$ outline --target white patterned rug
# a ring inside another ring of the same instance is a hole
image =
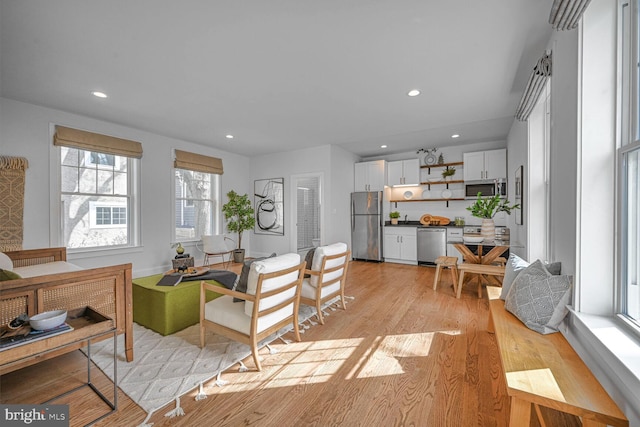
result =
[[[137,404],[149,414],[140,426],[144,426],[153,413],[176,399],[176,408],[165,415],[172,416],[185,414],[179,406],[179,397],[200,386],[205,382],[215,377],[235,364],[240,363],[240,369],[244,367],[240,361],[251,354],[250,347],[207,331],[205,348],[199,349],[199,324],[194,325],[169,336],[163,336],[134,322],[134,361],[127,363],[124,354],[124,335],[117,336],[118,344],[117,371],[118,387]],[[113,380],[113,340],[106,340],[91,345],[91,358],[102,371]],[[301,334],[312,325],[318,324],[312,318],[316,313],[315,308],[300,304],[299,320]],[[262,341],[260,346],[267,345],[293,328],[291,326],[281,330]],[[340,303],[337,298],[324,305],[323,313],[334,309]],[[223,381],[218,377],[218,385],[223,385]]]

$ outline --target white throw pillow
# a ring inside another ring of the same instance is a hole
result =
[[[258,278],[260,274],[269,273],[287,269],[291,267],[298,266],[301,262],[300,254],[290,253],[254,262],[251,265],[248,278],[246,294],[251,295],[255,295],[257,288]],[[276,289],[296,279],[298,272],[294,272],[281,276],[263,281],[262,288],[263,292]],[[285,293],[260,300],[260,309],[272,306],[286,299],[296,292],[294,287]],[[253,315],[253,302],[249,301],[245,301],[245,314],[249,316]]]
[[[500,299],[505,300],[508,293],[514,281],[522,270],[526,268],[531,264],[527,261],[512,253],[511,253],[505,267],[505,273],[502,284],[502,288],[500,296]],[[548,272],[554,275],[559,275],[561,271],[561,262],[555,262],[549,264],[543,263]]]
[[[346,252],[347,250],[347,244],[340,242],[316,248],[311,269],[315,271],[320,271],[324,257],[327,255],[334,255]],[[344,257],[341,257],[327,262],[325,268],[332,268],[345,263]],[[342,275],[344,270],[342,268],[323,277],[324,281],[331,280]],[[310,278],[310,284],[316,288],[318,285],[318,276],[312,275]]]
[[[567,305],[570,301],[571,293],[571,282],[568,276],[552,275],[539,260],[520,272],[512,284],[505,301],[505,309],[513,314],[529,328],[543,334],[557,332],[559,325],[568,312]]]
[[[13,263],[10,257],[5,254],[6,253],[0,252],[0,269],[12,271],[13,269]]]

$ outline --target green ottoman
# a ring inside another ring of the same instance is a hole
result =
[[[163,335],[170,335],[189,326],[199,323],[200,280],[190,281],[184,281],[175,286],[156,286],[157,282],[162,278],[162,274],[132,279],[133,315],[134,322],[153,330]],[[206,298],[207,302],[219,297],[218,293],[207,291]],[[224,287],[223,285],[212,279],[205,282]]]

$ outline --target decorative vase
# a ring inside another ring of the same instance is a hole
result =
[[[182,255],[184,253],[184,249],[181,244],[182,243],[178,243],[178,245],[176,249],[176,253],[179,255]]]
[[[242,263],[244,260],[245,254],[245,250],[243,249],[235,249],[233,252],[233,258],[235,263]]]
[[[481,230],[481,235],[485,241],[488,240],[495,240],[495,224],[493,219],[482,219]]]

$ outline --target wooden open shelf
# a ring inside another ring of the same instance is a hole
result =
[[[420,185],[429,185],[427,186],[435,185],[439,185],[464,183],[466,181],[462,180],[452,180],[448,181],[444,181],[428,182],[421,182]]]
[[[423,169],[428,169],[442,167],[459,166],[463,166],[465,162],[459,161],[461,162],[455,162],[438,164],[430,165],[421,165],[420,168]]]

